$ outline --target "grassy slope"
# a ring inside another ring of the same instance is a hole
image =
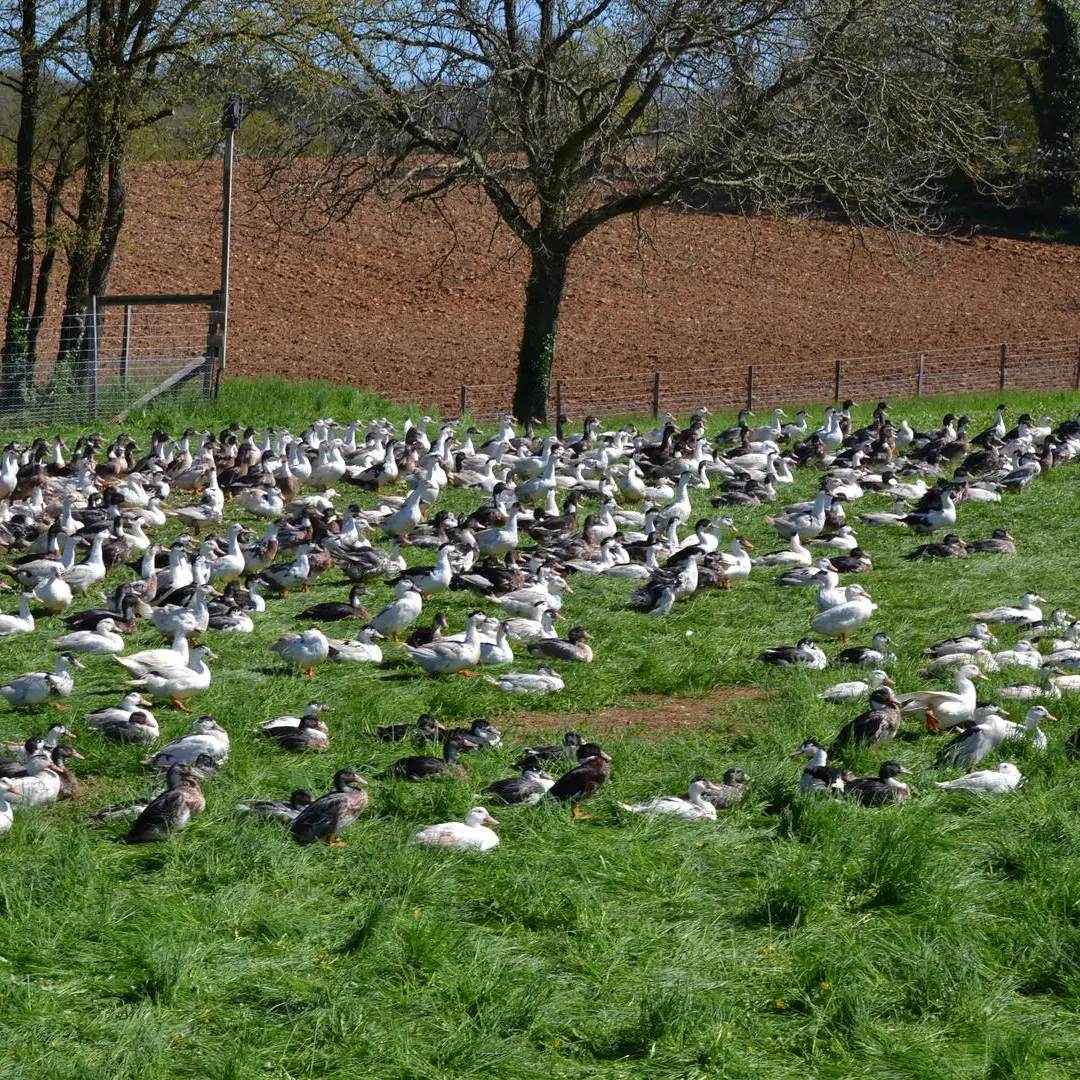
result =
[[[598,637],[596,664],[566,669],[567,693],[524,707],[568,712],[568,724],[588,732],[590,711],[646,693],[704,695],[717,686],[763,686],[773,694],[737,701],[694,733],[667,741],[604,733],[616,762],[613,788],[594,801],[595,820],[574,824],[563,811],[500,810],[502,847],[486,857],[416,852],[405,844],[412,827],[463,813],[480,786],[504,774],[530,724],[518,716],[507,749],[469,758],[471,784],[372,785],[372,806],[341,849],[299,849],[275,829],[232,819],[236,801],[306,786],[322,791],[335,767],[350,763],[369,776],[402,752],[370,737],[374,725],[432,709],[445,718],[505,717],[523,705],[472,679],[430,680],[395,662],[380,670],[324,669],[316,684],[283,672],[266,646],[303,605],[343,594],[339,581],[274,604],[251,637],[213,635],[215,683],[197,704],[230,728],[234,749],[227,771],[208,786],[208,813],[174,841],[134,850],[112,842],[123,829],[86,822],[95,807],[145,790],[139,750],[112,747],[91,733],[80,739],[87,793],[80,803],[22,815],[0,846],[0,1077],[597,1077],[1063,1077],[1075,1074],[1080,957],[1077,786],[1060,744],[1080,723],[1080,706],[1060,701],[1047,755],[1013,754],[1030,780],[1016,796],[982,802],[935,792],[931,763],[940,743],[914,731],[889,752],[916,771],[912,805],[875,811],[795,796],[799,765],[785,756],[806,736],[829,737],[853,710],[819,703],[815,693],[843,673],[774,672],[752,662],[759,649],[801,637],[814,604],[807,591],[774,589],[767,574],[730,592],[697,596],[663,621],[624,611],[625,584],[579,580],[566,612]],[[1054,604],[1075,605],[1076,467],[1066,467],[1002,506],[962,506],[959,532],[970,538],[1005,523],[1019,540],[1021,557],[911,566],[898,560],[913,540],[868,529],[863,537],[879,568],[862,579],[882,609],[872,627],[890,631],[903,653],[895,676],[901,689],[925,685],[919,654],[929,641],[967,628],[966,613],[1037,589]],[[300,426],[314,415],[367,415],[386,406],[349,391],[233,384],[215,408],[143,416],[138,426],[220,424],[235,416]],[[717,776],[736,763],[756,778],[752,802],[709,826],[631,818],[614,801],[681,789],[695,772]],[[312,693],[332,704],[333,750],[323,757],[288,757],[247,734],[255,721],[300,708]],[[41,620],[37,635],[0,641],[0,676],[48,664],[58,620]],[[119,667],[92,657],[70,702],[74,718],[118,697]],[[947,407],[987,418],[993,400],[920,403],[899,411],[923,423]],[[760,550],[778,546],[759,509],[733,515]],[[49,717],[6,712],[0,720],[3,736],[17,739]],[[1076,413],[1076,396],[1013,399],[1061,416]],[[163,708],[158,713],[167,736],[186,731],[189,720]],[[456,627],[473,599],[455,594],[444,605]],[[452,493],[450,505],[471,505],[477,497]],[[796,494],[809,493],[817,479],[801,477]],[[873,770],[880,752],[855,763]]]

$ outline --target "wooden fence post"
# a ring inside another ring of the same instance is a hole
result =
[[[1076,373],[1075,386],[1077,390],[1080,390],[1080,338],[1077,339],[1077,350]]]
[[[555,402],[556,426],[561,428],[561,418],[563,414],[563,409],[562,405],[563,397],[563,380],[559,379],[556,381]],[[558,436],[561,438],[561,434]]]
[[[92,417],[96,416],[97,410],[98,388],[98,300],[96,294],[89,297],[89,323],[85,337],[85,356],[88,367],[86,374],[87,400],[88,413]]]
[[[747,369],[746,402],[746,407],[749,411],[753,409],[755,374],[755,365],[751,364]]]
[[[652,404],[652,415],[655,420],[659,417],[659,412],[661,376],[659,372],[655,372],[653,379]]]
[[[999,385],[999,390],[1005,390],[1006,378],[1008,351],[1007,343],[1001,343],[1000,348]]]
[[[834,399],[837,403],[841,402],[842,376],[842,360],[838,358],[835,362],[834,393]]]
[[[459,417],[464,416],[467,410],[468,396],[467,386],[463,384],[460,386],[459,397]]]
[[[119,362],[119,377],[121,386],[126,388],[128,382],[131,338],[132,305],[124,305],[123,312],[123,324],[121,348]]]
[[[918,362],[916,384],[916,397],[919,398],[923,395],[925,362],[926,354],[921,352]]]

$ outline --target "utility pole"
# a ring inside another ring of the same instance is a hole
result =
[[[221,274],[219,295],[220,327],[220,346],[218,366],[215,383],[215,396],[220,388],[220,383],[226,364],[230,271],[231,215],[235,134],[239,129],[242,117],[242,104],[239,99],[232,99],[225,107],[222,119],[222,125],[225,132],[225,141],[223,165],[223,200]]]

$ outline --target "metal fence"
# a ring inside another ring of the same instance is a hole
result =
[[[81,424],[99,416],[118,420],[165,393],[182,393],[209,398],[218,372],[222,320],[214,294],[179,297],[120,296],[90,299],[82,326],[73,334],[59,315],[45,317],[37,329],[34,367],[25,402],[0,413],[0,427],[9,430],[25,430],[40,426],[59,428]],[[62,334],[70,339],[62,345]]]
[[[686,413],[700,406],[723,410],[842,400],[857,396],[861,401],[1004,390],[1080,390],[1080,338],[974,345],[916,352],[882,354],[817,361],[742,365],[718,360],[714,365],[677,371],[640,371],[611,376],[558,378],[552,383],[548,414],[565,413],[579,420],[586,414]],[[395,400],[420,402],[438,408],[443,415],[469,414],[478,419],[489,419],[510,410],[514,385],[489,383],[400,389],[388,395]]]

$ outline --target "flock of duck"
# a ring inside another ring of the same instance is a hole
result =
[[[0,460],[0,543],[17,556],[4,571],[18,586],[17,611],[0,614],[0,637],[35,633],[35,615],[62,616],[68,631],[50,639],[58,654],[52,670],[26,673],[0,686],[0,696],[18,709],[63,704],[88,657],[110,657],[129,678],[121,704],[86,715],[85,725],[116,743],[153,748],[160,742],[155,701],[183,710],[211,686],[214,652],[202,637],[251,633],[270,604],[336,568],[352,584],[347,599],[316,603],[298,614],[307,629],[282,635],[269,647],[288,668],[314,676],[322,664],[381,665],[384,649],[397,648],[419,674],[478,676],[506,693],[536,696],[565,689],[556,666],[593,662],[592,634],[582,625],[557,633],[571,576],[601,576],[630,582],[627,605],[661,619],[683,599],[707,589],[732,589],[756,571],[774,574],[777,587],[813,589],[815,602],[805,639],[762,652],[763,664],[821,670],[830,664],[817,636],[845,640],[871,623],[878,608],[864,586],[840,578],[874,569],[856,533],[881,528],[907,529],[923,540],[905,557],[913,560],[1015,556],[1017,544],[1004,528],[967,542],[951,531],[965,502],[997,502],[1080,453],[1080,421],[1020,416],[1011,429],[1002,404],[987,429],[971,436],[968,417],[945,416],[939,429],[919,433],[879,402],[868,425],[856,429],[849,402],[826,411],[818,428],[806,411],[753,427],[745,410],[736,425],[709,438],[704,407],[682,428],[668,415],[654,432],[605,430],[590,416],[579,433],[519,434],[509,415],[489,439],[455,421],[412,423],[315,421],[301,434],[233,425],[221,432],[154,433],[144,455],[130,436],[81,438],[70,453],[60,438],[5,448]],[[888,672],[896,659],[886,633],[840,651],[834,662],[864,669],[867,675],[827,688],[823,701],[867,704],[828,746],[808,739],[791,756],[807,758],[799,788],[881,805],[910,798],[903,764],[886,760],[877,776],[857,777],[843,762],[852,747],[876,748],[895,738],[905,717],[923,718],[931,731],[953,734],[936,763],[967,771],[1019,741],[1044,749],[1047,707],[1033,703],[1018,724],[999,703],[979,702],[974,680],[1010,667],[1033,678],[1001,689],[1005,701],[1049,700],[1080,689],[1079,625],[1063,608],[1045,616],[1042,597],[1029,591],[1014,605],[973,613],[971,631],[926,648],[931,670],[955,670],[955,690],[895,690]],[[229,758],[230,734],[213,717],[199,716],[191,732],[152,751],[143,763],[165,779],[151,797],[100,811],[99,818],[133,820],[124,838],[133,843],[162,839],[205,809],[203,785]],[[580,804],[611,781],[611,756],[600,746],[571,731],[554,747],[523,747],[515,774],[483,788],[484,801],[503,805]],[[69,762],[80,758],[63,723],[10,748],[0,764],[0,832],[10,829],[15,811],[79,793]],[[319,799],[306,791],[242,804],[237,811],[284,823],[297,843],[337,838],[369,805],[368,783],[354,768],[341,768]],[[442,754],[402,756],[379,780],[468,779],[461,755],[500,746],[503,734],[488,720],[448,731],[430,714],[413,723],[378,729],[382,740],[437,743]],[[618,805],[626,811],[708,821],[745,799],[750,778],[735,766],[717,783],[697,775],[681,794]],[[725,508],[775,504],[799,468],[820,470],[817,495],[764,517],[786,546],[755,558]],[[313,701],[301,715],[267,720],[258,731],[286,752],[327,751],[331,741],[323,706]],[[488,809],[476,805],[462,821],[433,824],[413,834],[417,845],[487,850],[500,842]],[[987,793],[1012,791],[1023,779],[1014,763],[937,782],[941,788]],[[425,602],[453,590],[475,593],[478,604],[455,634],[444,611],[424,618]],[[435,507],[450,487],[478,492],[482,502],[466,517]],[[171,644],[128,653],[128,634],[149,626]],[[394,597],[373,614],[364,606],[369,584],[391,583]],[[718,516],[695,519],[690,495],[710,488]],[[1025,636],[997,652],[991,626],[1018,626]],[[851,515],[848,508],[866,496],[885,497],[892,508]],[[337,485],[371,493],[339,511]],[[405,547],[433,550],[433,562],[406,564]],[[323,627],[357,623],[356,634],[337,638]],[[541,664],[517,671],[515,647]],[[73,608],[96,590],[106,606]]]

